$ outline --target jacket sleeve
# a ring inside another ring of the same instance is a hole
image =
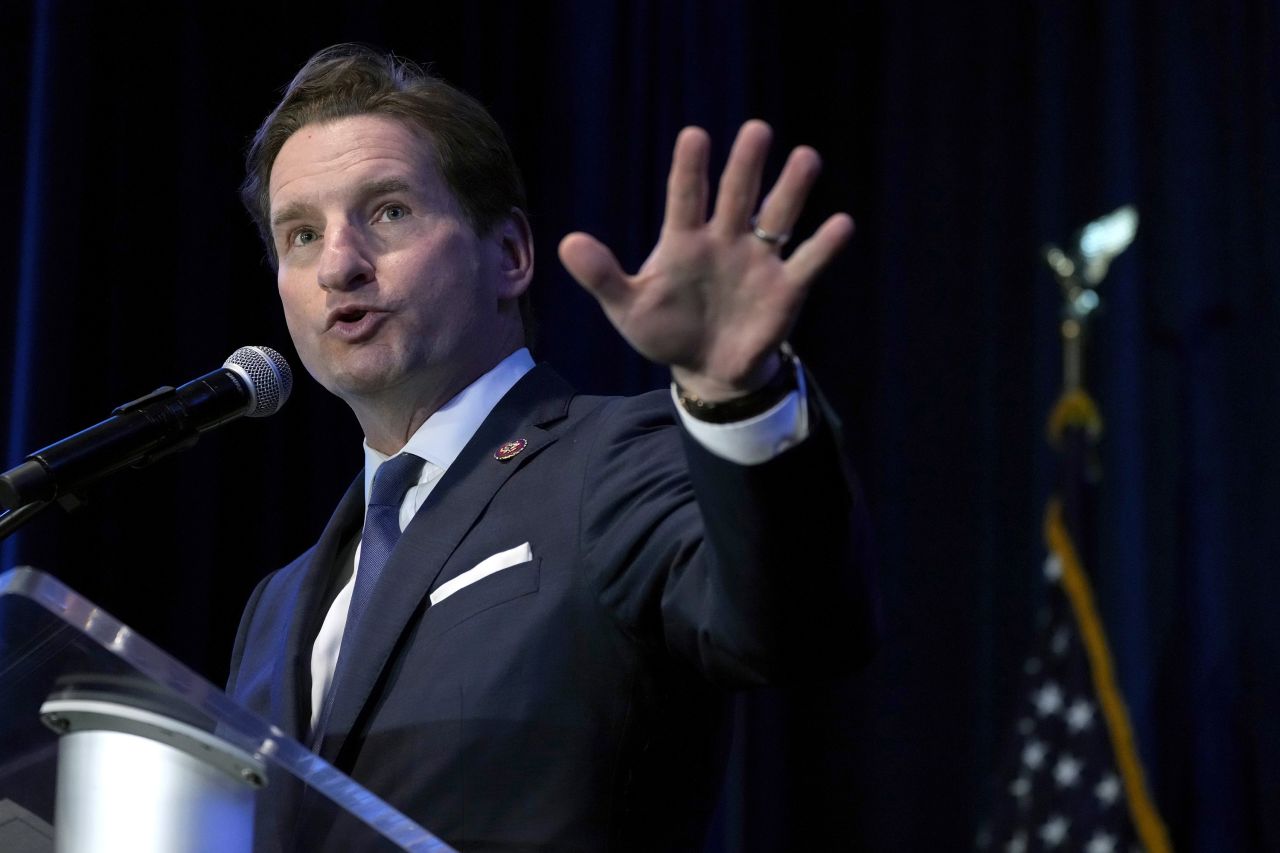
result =
[[[848,672],[869,657],[878,629],[867,515],[856,481],[842,451],[836,421],[815,392],[812,431],[806,440],[761,465],[743,466],[713,456],[679,427],[668,395],[651,395],[617,403],[606,415],[589,459],[583,499],[582,540],[586,563],[597,583],[601,602],[637,641],[689,662],[708,679],[727,686],[759,685]]]

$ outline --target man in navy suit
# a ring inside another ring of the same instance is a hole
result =
[[[228,693],[314,746],[321,756],[460,850],[696,850],[700,845],[720,774],[727,689],[845,671],[867,655],[874,632],[862,530],[865,518],[830,415],[785,342],[810,282],[852,235],[852,219],[837,213],[783,259],[782,250],[821,164],[815,151],[797,147],[762,203],[759,190],[772,131],[761,121],[746,122],[733,146],[709,216],[709,138],[689,127],[676,139],[662,238],[640,271],[628,276],[604,245],[582,232],[563,238],[559,257],[638,353],[672,368],[673,389],[632,398],[582,397],[526,350],[523,306],[535,264],[521,181],[499,127],[476,101],[410,64],[356,45],[322,50],[301,70],[254,139],[243,196],[277,266],[279,291],[295,347],[311,376],[350,405],[364,432],[366,463],[313,548],[259,584],[245,611],[233,656]]]

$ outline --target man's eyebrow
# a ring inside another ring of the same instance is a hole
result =
[[[382,179],[370,182],[359,188],[359,197],[365,199],[389,194],[406,193],[412,191],[412,186],[406,179],[396,177]],[[278,228],[281,224],[295,220],[305,218],[313,211],[313,204],[300,201],[288,204],[275,213],[271,220],[272,229]]]
[[[383,179],[369,183],[362,188],[361,194],[364,198],[389,194],[404,193],[410,192],[412,188],[410,183],[405,179],[396,177]]]
[[[273,229],[277,228],[284,223],[298,219],[304,218],[308,212],[312,209],[312,206],[303,202],[295,202],[287,205],[278,211],[271,219],[271,225]]]

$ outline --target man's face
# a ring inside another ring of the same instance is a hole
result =
[[[512,299],[510,261],[500,230],[485,238],[475,233],[439,172],[432,144],[399,121],[384,116],[362,115],[303,127],[284,143],[273,165],[269,184],[272,232],[279,259],[278,285],[289,330],[305,367],[322,385],[356,407],[439,406],[511,350],[510,300],[500,317],[498,301]]]

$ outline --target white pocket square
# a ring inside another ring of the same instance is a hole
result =
[[[531,545],[527,542],[518,546],[493,555],[485,559],[472,568],[455,577],[443,584],[430,594],[430,601],[433,606],[463,588],[501,570],[532,560]]]

